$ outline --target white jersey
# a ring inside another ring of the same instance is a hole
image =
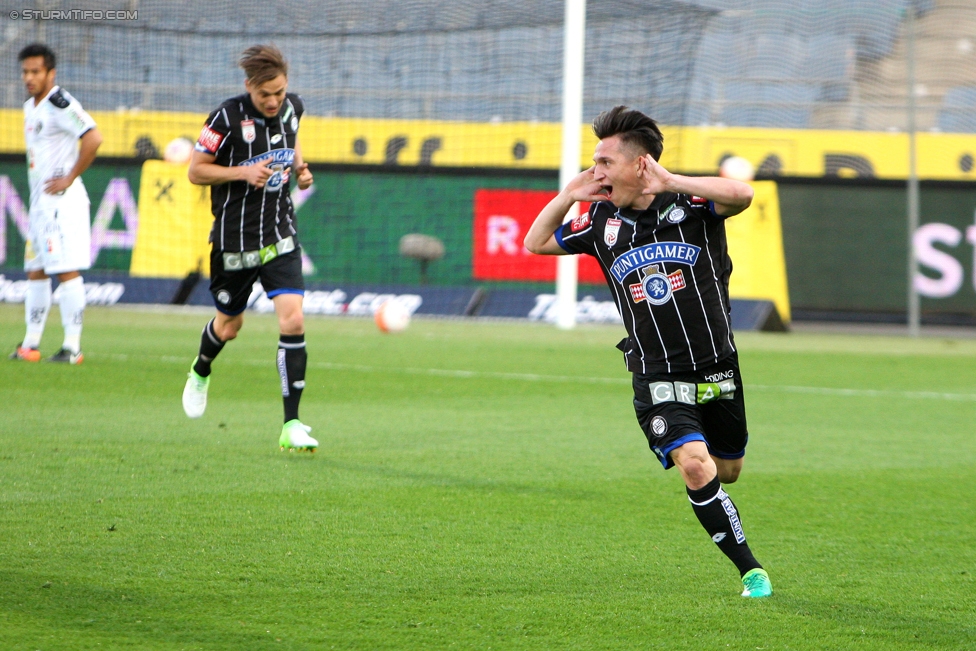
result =
[[[24,103],[24,122],[30,192],[30,204],[33,209],[45,200],[44,185],[48,180],[67,175],[73,168],[79,156],[78,141],[82,135],[96,126],[91,116],[83,109],[78,101],[58,86],[54,86],[45,98],[35,106],[33,97]],[[79,176],[63,194],[76,198],[83,196],[87,202],[87,193]]]

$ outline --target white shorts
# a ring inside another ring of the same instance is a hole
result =
[[[25,247],[24,262],[25,271],[43,271],[49,275],[90,269],[91,263],[91,238],[90,205],[86,192],[69,192],[57,197],[46,196],[35,206],[31,206],[29,214],[29,231]]]

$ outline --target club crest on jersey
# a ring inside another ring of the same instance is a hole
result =
[[[686,216],[685,211],[681,208],[676,206],[676,204],[672,204],[663,211],[659,213],[658,223],[666,219],[671,223],[677,224],[684,220]]]
[[[679,207],[674,209],[668,214],[667,218],[668,222],[675,224],[679,223],[685,219],[686,215],[685,210]]]
[[[240,163],[241,166],[251,166],[269,160],[268,168],[272,170],[272,174],[267,180],[264,187],[269,192],[278,192],[285,183],[287,183],[290,177],[290,172],[294,159],[295,153],[294,149],[286,148],[271,150]]]
[[[247,143],[253,143],[256,137],[255,125],[254,120],[243,120],[241,123],[241,131],[243,140]]]
[[[622,222],[620,219],[609,218],[606,223],[604,234],[604,242],[609,248],[615,245],[618,239],[618,235]]]
[[[674,291],[678,291],[686,286],[682,270],[678,270],[670,274],[665,274],[659,271],[655,265],[650,267],[646,276],[640,283],[632,284],[629,287],[632,298],[635,303],[639,303],[645,300],[652,305],[660,305],[666,303],[672,296]]]
[[[578,232],[586,228],[590,223],[590,217],[588,212],[577,216],[572,221],[571,226],[571,230],[573,233]]]
[[[654,436],[659,438],[667,432],[668,428],[668,423],[662,416],[656,416],[651,420],[650,428]]]

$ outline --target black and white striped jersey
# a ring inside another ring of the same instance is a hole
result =
[[[260,190],[242,180],[211,186],[212,211],[215,219],[210,239],[218,250],[232,252],[258,250],[290,236],[297,236],[294,211],[290,196],[290,171],[295,155],[295,145],[300,121],[305,109],[304,101],[296,94],[288,93],[276,118],[266,118],[254,107],[247,93],[227,100],[210,114],[194,149],[216,156],[215,164],[227,166],[252,165],[268,159],[274,173]]]
[[[731,323],[728,285],[733,265],[727,251],[724,217],[715,214],[713,204],[703,198],[663,192],[643,212],[619,210],[610,202],[594,202],[588,212],[562,225],[555,233],[557,242],[566,252],[593,254],[599,261],[629,336],[621,344],[628,370],[642,373],[696,370],[717,363],[735,352]]]

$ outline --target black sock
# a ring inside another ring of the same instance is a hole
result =
[[[754,557],[747,543],[736,508],[726,492],[721,487],[718,476],[701,489],[694,490],[689,488],[687,490],[693,509],[701,524],[721,550],[736,566],[742,576],[750,570],[762,567]]]
[[[296,335],[287,335],[281,334],[279,340],[277,355],[277,366],[281,380],[281,384],[284,408],[284,423],[298,418],[298,410],[302,392],[305,385],[305,376],[307,357],[304,334]]]
[[[204,328],[201,337],[201,343],[197,359],[192,370],[202,377],[208,377],[211,373],[211,364],[215,357],[220,353],[226,342],[220,340],[217,336],[213,328],[214,319],[211,319]]]

